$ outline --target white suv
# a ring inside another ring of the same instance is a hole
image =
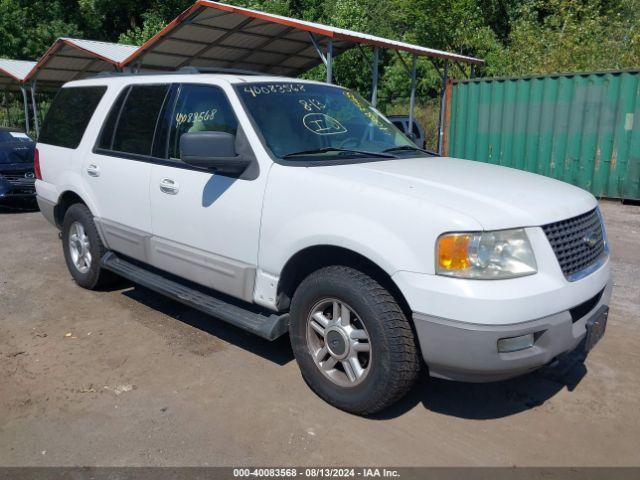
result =
[[[583,190],[552,179],[494,165],[437,156],[419,148],[357,94],[329,84],[280,77],[178,72],[158,75],[113,74],[65,84],[53,103],[39,139],[36,169],[38,202],[45,217],[61,229],[65,260],[76,283],[94,290],[115,273],[272,341],[287,332],[304,379],[317,394],[338,408],[365,415],[384,409],[410,389],[424,361],[431,376],[464,381],[494,381],[529,372],[578,347],[589,350],[604,333],[611,291],[608,246],[596,199]]]

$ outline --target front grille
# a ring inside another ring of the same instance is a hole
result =
[[[27,174],[33,174],[33,172],[26,172],[16,172],[0,174],[0,177],[4,179],[13,186],[19,188],[33,188],[35,184],[35,176],[30,177],[24,176]]]
[[[542,227],[551,245],[566,279],[573,280],[577,274],[588,268],[598,261],[605,253],[605,245],[604,234],[598,213],[596,209],[584,214],[565,220],[546,225]]]

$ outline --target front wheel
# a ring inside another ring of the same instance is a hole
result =
[[[391,294],[374,279],[355,269],[341,266],[330,266],[314,272],[301,283],[294,295],[291,307],[290,336],[294,353],[304,378],[312,389],[327,402],[343,410],[360,415],[372,414],[384,409],[405,395],[415,383],[421,364],[412,328],[403,312]]]

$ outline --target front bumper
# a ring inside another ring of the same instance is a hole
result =
[[[542,228],[527,228],[527,233],[536,254],[538,274],[507,280],[469,280],[410,272],[397,272],[392,278],[405,297],[411,309],[424,360],[432,376],[465,381],[492,381],[517,376],[545,365],[564,353],[574,350],[585,337],[587,320],[603,305],[608,305],[611,294],[610,262],[608,258],[598,269],[581,279],[569,283],[565,277]],[[499,354],[497,344],[498,339],[520,336],[529,333],[538,333],[534,347],[516,352]],[[572,319],[571,310],[603,292],[599,300],[589,311],[581,311],[580,318]]]
[[[0,173],[0,199],[23,198],[31,198],[35,197],[36,193],[34,182],[36,181],[30,178],[19,179],[13,178],[9,179],[5,178]]]
[[[544,366],[563,354],[575,350],[586,336],[586,322],[610,302],[612,284],[608,281],[597,303],[579,318],[572,318],[572,314],[567,310],[535,320],[514,324],[490,325],[473,324],[448,320],[415,312],[413,317],[424,359],[432,376],[453,380],[476,382],[496,381],[520,375]],[[519,336],[534,332],[535,340],[534,346],[516,352],[500,353],[497,347],[499,339]]]

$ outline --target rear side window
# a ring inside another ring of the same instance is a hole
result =
[[[101,135],[97,147],[101,149],[111,150],[112,149],[114,133],[122,108],[122,106],[129,92],[130,88],[125,88],[120,94],[111,109],[102,128]]]
[[[46,116],[38,141],[42,143],[73,149],[77,148],[84,134],[88,124],[99,102],[106,91],[106,86],[94,86],[90,87],[81,87],[63,88],[56,96]]]
[[[168,85],[138,85],[132,86],[120,110],[113,136],[111,151],[143,155],[150,155],[158,116],[166,97],[169,87]],[[105,124],[105,132],[109,131],[111,118],[118,106],[117,101]],[[100,143],[102,146],[103,138]]]

